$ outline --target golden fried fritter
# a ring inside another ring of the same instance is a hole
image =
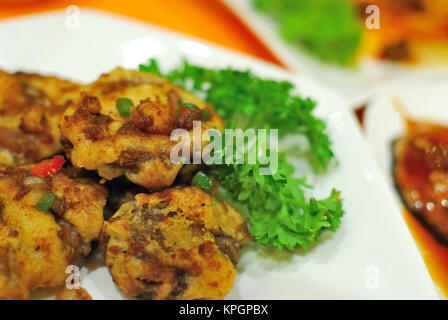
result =
[[[29,175],[32,165],[22,167],[10,167],[0,169],[0,244],[0,299],[27,299],[31,291],[39,288],[52,287],[64,284],[67,277],[65,272],[68,265],[76,265],[91,252],[91,241],[98,239],[103,223],[103,209],[106,199],[106,192],[104,188],[90,180],[82,177],[72,169],[65,169],[55,174],[50,178],[42,178]],[[58,196],[47,213],[35,207],[42,201],[43,196],[49,192]]]
[[[84,288],[74,289],[69,289],[65,287],[60,290],[56,296],[56,300],[92,300],[92,298],[88,292]]]
[[[100,244],[108,267],[114,280],[127,296],[142,299],[222,299],[232,288],[235,276],[234,266],[237,261],[237,254],[242,245],[251,240],[246,225],[240,214],[228,204],[219,202],[197,187],[169,188],[162,192],[150,194],[137,194],[135,200],[125,203],[109,221],[105,222],[100,239]]]
[[[224,124],[211,107],[178,86],[154,74],[120,69],[116,69],[110,73],[103,75],[86,89],[79,104],[73,104],[67,109],[61,123],[62,141],[67,154],[74,166],[91,170],[97,170],[99,175],[108,180],[124,175],[132,182],[150,189],[161,189],[172,184],[182,164],[173,164],[170,160],[171,149],[178,142],[170,141],[170,133],[177,128],[183,128],[191,131],[194,120],[202,120],[202,131],[212,128],[222,130]],[[131,116],[122,116],[117,107],[117,101],[120,97],[132,100],[133,105],[130,109]],[[186,108],[182,107],[183,102],[193,104],[198,107]]]
[[[71,82],[54,77],[23,73],[9,74],[0,70],[0,165],[10,166],[31,163],[50,156],[62,151],[60,143],[60,132],[58,127],[61,116],[65,109],[67,100],[79,99],[80,86]]]

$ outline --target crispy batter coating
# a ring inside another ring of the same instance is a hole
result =
[[[19,72],[14,74],[9,74],[0,70],[0,165],[12,166],[31,163],[50,156],[62,151],[60,143],[60,132],[58,127],[61,116],[65,110],[67,101],[78,99],[81,87],[77,84],[54,77]]]
[[[150,194],[137,194],[135,200],[125,203],[111,219],[105,223],[100,239],[100,243],[106,262],[115,282],[127,296],[142,299],[221,299],[231,290],[235,277],[234,265],[237,261],[237,254],[242,245],[251,240],[243,217],[229,204],[219,202],[197,187],[168,188],[162,192]]]
[[[223,122],[210,106],[181,88],[154,74],[136,71],[125,70],[118,68],[108,74],[103,75],[87,88],[80,103],[71,105],[66,111],[61,123],[62,141],[67,154],[74,166],[91,170],[97,170],[99,175],[108,180],[124,175],[132,182],[150,189],[157,190],[171,185],[183,164],[173,164],[170,160],[171,149],[178,142],[170,141],[170,133],[178,127],[191,131],[194,120],[201,120],[202,115],[206,115],[202,121],[202,131],[212,128],[223,129]],[[121,115],[116,105],[118,97],[132,99],[131,117]],[[182,103],[194,103],[198,108],[189,109],[182,108]]]
[[[77,289],[69,289],[65,287],[60,290],[56,296],[56,300],[92,300],[92,298],[85,288],[81,288]]]
[[[76,265],[91,252],[91,241],[98,239],[103,223],[103,209],[106,199],[106,192],[104,188],[90,180],[82,177],[72,169],[64,169],[49,178],[39,178],[30,176],[29,170],[32,166],[10,167],[0,169],[0,231],[0,299],[27,299],[31,291],[39,288],[52,287],[64,284],[67,277],[65,272],[68,265]],[[58,196],[48,213],[35,208],[46,192],[52,192]]]

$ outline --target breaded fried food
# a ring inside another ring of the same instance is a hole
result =
[[[0,70],[0,165],[8,166],[32,163],[62,151],[62,147],[60,143],[60,132],[58,127],[61,116],[65,110],[67,101],[78,99],[81,87],[77,84],[51,76],[43,76],[36,74],[29,74],[21,72],[10,74]]]
[[[126,202],[134,200],[135,195],[141,193],[146,193],[147,191],[144,187],[134,184],[128,180],[124,176],[107,182],[104,185],[107,191],[108,196],[104,214],[105,220],[107,220],[111,217],[118,211],[122,204]]]
[[[393,172],[396,186],[408,210],[424,223],[433,234],[443,243],[448,245],[448,127],[432,123],[407,119],[407,133],[393,144],[393,152],[395,160]]]
[[[197,187],[176,187],[157,193],[136,195],[135,200],[125,203],[111,219],[105,223],[100,239],[100,243],[107,265],[114,280],[127,296],[142,299],[222,299],[232,288],[235,277],[235,267],[239,250],[250,238],[245,222],[240,214],[228,204],[219,202]]]
[[[67,109],[61,122],[62,142],[69,157],[74,166],[91,170],[97,170],[99,175],[108,180],[124,175],[134,183],[153,190],[157,190],[170,186],[173,182],[183,163],[173,164],[170,160],[171,149],[178,142],[170,141],[170,135],[175,128],[182,128],[192,132],[193,121],[202,120],[202,131],[212,128],[222,130],[223,122],[210,106],[178,86],[159,76],[145,72],[125,70],[118,68],[108,74],[103,75],[86,89],[79,104],[73,104]]]
[[[87,290],[83,288],[75,289],[69,289],[65,287],[58,292],[56,296],[56,300],[92,300],[92,299],[91,295],[87,292]]]
[[[103,223],[103,209],[106,199],[106,192],[103,187],[89,179],[83,177],[73,169],[67,168],[56,173],[50,178],[30,176],[31,165],[22,167],[10,167],[0,169],[0,245],[0,299],[26,299],[33,290],[40,288],[53,287],[65,284],[67,276],[66,269],[68,265],[77,265],[91,252],[91,241],[98,239]],[[49,206],[49,210],[45,210],[45,206]]]

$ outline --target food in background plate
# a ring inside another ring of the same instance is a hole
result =
[[[407,120],[408,129],[406,134],[395,142],[393,149],[395,158],[394,176],[397,187],[407,208],[426,225],[441,242],[448,244],[448,127],[429,123]]]
[[[77,84],[54,77],[31,74],[21,72],[10,74],[0,70],[0,165],[18,165],[32,163],[62,151],[62,147],[59,142],[60,132],[58,127],[60,118],[65,109],[67,102],[78,98],[81,87]]]
[[[403,63],[439,63],[448,61],[448,28],[446,22],[448,18],[448,3],[444,0],[303,0],[299,1],[283,0],[252,0],[256,8],[262,12],[274,18],[278,23],[280,35],[290,43],[301,47],[311,54],[326,62],[347,65],[355,63],[361,56],[372,56],[379,59]],[[366,12],[366,8],[372,4],[379,8],[379,15],[374,17],[380,28],[366,28],[365,23],[373,11]]]
[[[131,182],[153,190],[159,190],[170,186],[173,182],[183,164],[172,164],[170,157],[171,148],[178,142],[170,141],[170,135],[175,128],[182,128],[192,132],[193,121],[202,120],[201,129],[204,131],[210,128],[223,129],[223,123],[210,106],[181,88],[154,74],[118,68],[108,74],[103,75],[83,91],[81,101],[77,104],[71,104],[65,113],[60,126],[62,135],[61,139],[68,157],[74,166],[91,170],[97,170],[99,175],[109,181],[124,174]]]
[[[364,45],[362,49],[368,53],[382,59],[399,62],[433,64],[433,63],[448,62],[448,2],[445,0],[351,0],[359,6],[359,10],[363,18],[368,16],[365,12],[366,7],[373,4],[378,6],[380,13],[380,25],[381,29],[377,30],[364,28]]]
[[[39,288],[53,287],[65,284],[67,276],[66,271],[67,266],[79,264],[91,251],[91,242],[98,238],[103,224],[103,209],[106,199],[105,189],[72,168],[62,168],[63,158],[59,156],[36,165],[2,168],[0,172],[0,232],[0,299],[26,299],[31,292]]]
[[[127,296],[143,299],[221,299],[232,289],[235,278],[235,266],[237,262],[237,255],[241,246],[251,240],[243,217],[229,204],[219,202],[198,187],[185,187],[168,189],[159,193],[135,195],[135,200],[123,204],[118,211],[104,226],[100,241],[107,265],[116,283]]]

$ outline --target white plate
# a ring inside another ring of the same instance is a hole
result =
[[[238,273],[234,288],[227,297],[231,299],[328,299],[332,298],[349,299],[436,299],[437,295],[433,284],[390,191],[371,157],[353,117],[339,97],[332,91],[321,87],[305,77],[292,76],[278,68],[248,57],[182,36],[124,18],[82,9],[79,30],[65,29],[65,16],[62,12],[32,16],[0,22],[0,65],[10,70],[22,69],[55,74],[86,82],[94,80],[100,73],[108,71],[117,66],[133,67],[150,57],[157,57],[162,63],[163,69],[179,65],[183,56],[194,63],[210,67],[221,67],[230,66],[243,69],[248,68],[260,76],[288,80],[294,83],[303,96],[309,96],[318,101],[317,114],[325,119],[340,165],[324,177],[315,177],[316,196],[326,196],[334,186],[342,191],[346,213],[341,226],[337,232],[324,234],[319,244],[306,254],[299,250],[294,253],[280,252],[267,248],[248,246],[243,252],[237,269]],[[82,283],[95,299],[122,299],[99,255],[82,271]]]
[[[336,89],[343,97],[347,99],[347,105],[351,108],[355,108],[366,102],[368,98],[377,94],[388,86],[383,83],[387,83],[398,77],[402,77],[417,74],[422,70],[428,71],[441,72],[442,67],[406,67],[394,65],[394,64],[366,58],[361,61],[356,69],[350,69],[323,63],[287,43],[280,38],[277,31],[277,25],[271,18],[257,11],[251,4],[254,0],[223,0],[247,25],[265,44],[269,48],[291,69],[297,72],[305,74],[310,77],[329,87]],[[443,69],[445,75],[448,71],[448,66],[444,66]]]

